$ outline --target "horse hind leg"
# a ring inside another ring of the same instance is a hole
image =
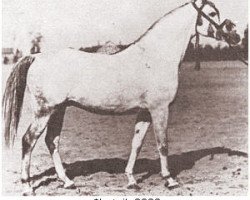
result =
[[[134,136],[132,142],[132,147],[130,155],[127,166],[126,167],[125,172],[128,178],[128,184],[127,188],[130,189],[140,189],[140,187],[138,186],[136,181],[133,175],[133,171],[135,163],[141,149],[147,130],[150,125],[151,121],[151,117],[149,112],[146,110],[141,110],[138,115],[136,120]]]
[[[38,139],[44,131],[46,127],[50,114],[48,113],[41,116],[35,116],[33,121],[28,128],[22,139],[22,168],[21,179],[23,190],[23,194],[24,196],[29,195],[34,195],[34,193],[33,189],[30,184],[30,166],[31,154],[34,147]]]
[[[74,188],[74,182],[67,177],[59,154],[59,146],[60,134],[62,129],[64,116],[65,114],[66,106],[58,106],[58,107],[55,111],[51,116],[48,122],[47,131],[47,133],[45,139],[46,144],[52,157],[57,174],[60,180],[64,181],[64,188]]]

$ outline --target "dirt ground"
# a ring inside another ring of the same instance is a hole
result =
[[[62,132],[60,151],[69,177],[75,181],[76,189],[64,189],[61,182],[57,179],[51,158],[44,142],[45,133],[38,142],[32,155],[31,176],[36,195],[146,195],[168,196],[177,195],[247,195],[248,188],[247,121],[247,93],[247,67],[239,62],[203,62],[201,71],[193,71],[193,63],[183,63],[180,72],[180,83],[177,97],[171,107],[168,132],[169,138],[169,161],[171,173],[180,182],[180,187],[170,191],[164,187],[164,182],[159,175],[160,167],[152,126],[149,130],[135,168],[136,177],[141,188],[140,190],[130,190],[126,188],[127,180],[124,172],[129,154],[136,115],[116,116],[101,116],[71,107],[67,109]],[[27,94],[17,140],[12,153],[3,151],[3,195],[21,195],[20,173],[21,163],[21,139],[22,135],[29,124],[30,112],[28,106],[28,98]],[[3,66],[3,80],[7,76],[10,66]]]

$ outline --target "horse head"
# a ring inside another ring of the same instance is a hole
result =
[[[221,18],[219,9],[218,9],[214,3],[208,0],[197,0],[193,2],[193,7],[197,10],[198,14],[196,26],[196,32],[201,35],[208,37],[214,38],[217,40],[224,41],[230,44],[231,45],[236,45],[241,41],[240,36],[235,29],[236,26],[231,20],[227,19],[224,20],[223,23],[220,23],[220,18]]]

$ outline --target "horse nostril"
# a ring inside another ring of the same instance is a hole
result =
[[[239,43],[241,40],[241,39],[240,35],[236,33],[234,39],[235,43]]]

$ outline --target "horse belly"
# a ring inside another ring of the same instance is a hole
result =
[[[79,92],[75,91],[77,94],[72,95],[69,99],[78,103],[83,106],[83,107],[97,110],[108,111],[118,112],[118,113],[127,111],[137,107],[140,107],[140,102],[138,97],[137,99],[137,95],[133,94],[130,92],[123,91],[123,92],[119,91],[119,92],[114,90],[110,91],[104,90],[100,88],[91,91],[91,87],[87,90]]]
[[[71,91],[69,99],[77,102],[85,107],[89,107],[100,110],[104,110],[118,112],[123,112],[131,109],[140,106],[140,98],[139,98],[141,91],[132,80],[123,81],[123,78],[113,72],[114,73],[92,73],[87,76],[87,72],[82,78],[78,86]]]

